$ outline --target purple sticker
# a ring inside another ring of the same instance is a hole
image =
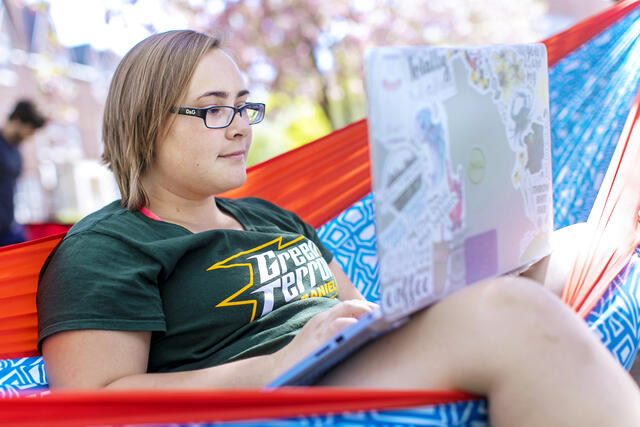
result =
[[[464,244],[465,250],[466,283],[470,284],[497,274],[498,267],[497,248],[497,233],[495,229],[472,236],[466,239]]]

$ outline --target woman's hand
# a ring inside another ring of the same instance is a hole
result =
[[[330,309],[318,314],[309,320],[299,332],[295,338],[285,347],[277,352],[280,360],[280,367],[286,370],[315,350],[337,333],[346,327],[357,322],[358,318],[375,308],[377,304],[365,300],[355,299],[340,302]]]

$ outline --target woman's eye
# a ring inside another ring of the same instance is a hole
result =
[[[222,114],[222,110],[224,109],[217,107],[212,108],[208,109],[207,114],[211,116],[216,116]]]

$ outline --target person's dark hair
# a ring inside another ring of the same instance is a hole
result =
[[[38,112],[35,106],[31,101],[25,100],[20,100],[15,106],[13,112],[9,116],[9,120],[17,120],[25,124],[31,125],[32,127],[36,129],[40,128],[46,123],[46,119]]]

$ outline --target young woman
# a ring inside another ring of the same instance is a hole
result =
[[[262,387],[338,331],[374,307],[364,300],[317,237],[313,229],[291,213],[259,199],[229,200],[212,196],[241,185],[246,178],[245,163],[251,140],[251,126],[263,119],[264,105],[250,102],[248,89],[235,63],[214,38],[188,30],[153,35],[133,48],[124,58],[115,73],[106,103],[103,128],[104,158],[116,176],[123,198],[77,223],[44,266],[38,291],[39,339],[50,384],[55,388],[179,388]],[[367,345],[324,377],[321,385],[391,388],[459,389],[487,396],[493,425],[640,425],[640,396],[634,383],[585,326],[561,301],[534,281],[523,278],[503,277],[472,285],[413,317],[408,324]]]

